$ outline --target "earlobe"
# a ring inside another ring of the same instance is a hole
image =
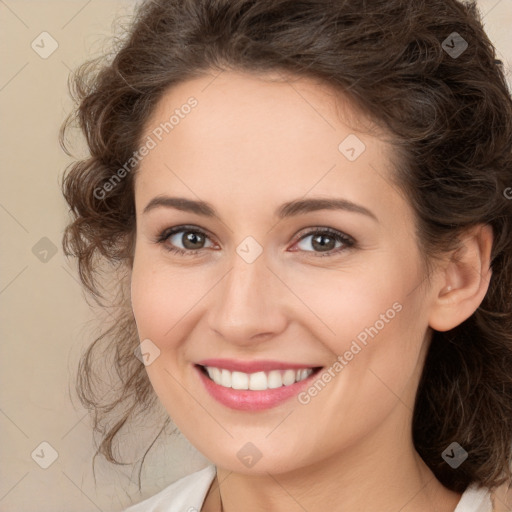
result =
[[[429,319],[429,326],[438,331],[447,331],[459,325],[473,314],[482,302],[488,289],[492,272],[490,265],[490,260],[493,238],[492,226],[480,224],[467,232],[461,239],[461,247],[453,252],[437,280],[438,285],[432,288],[433,298]]]

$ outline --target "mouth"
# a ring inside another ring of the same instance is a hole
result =
[[[321,367],[307,367],[296,369],[280,369],[268,371],[260,371],[249,373],[238,371],[231,371],[225,368],[197,364],[195,365],[204,376],[219,386],[236,390],[241,390],[262,391],[276,389],[283,387],[288,387],[303,381],[316,374],[323,368]]]
[[[297,395],[305,388],[312,383],[316,376],[324,367],[305,367],[272,369],[264,371],[262,370],[250,373],[229,370],[218,366],[195,364],[195,370],[208,394],[219,403],[228,408],[240,411],[260,411],[276,407]]]

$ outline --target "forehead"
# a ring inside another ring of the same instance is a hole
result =
[[[208,144],[223,144],[224,154],[231,159],[237,155],[246,156],[250,150],[260,157],[286,154],[287,159],[304,156],[317,147],[315,157],[326,151],[338,150],[339,138],[354,132],[371,128],[375,130],[376,126],[353,105],[343,94],[324,82],[305,77],[298,77],[268,72],[264,74],[230,71],[224,71],[216,75],[208,74],[178,84],[168,89],[158,103],[146,125],[145,133],[150,134],[153,130],[164,129],[163,137],[175,139],[178,150],[190,150],[190,144],[197,150]],[[243,143],[244,153],[226,143]],[[188,107],[191,97],[196,102],[193,108]],[[178,114],[170,124],[164,124],[172,118],[174,113]],[[259,153],[262,148],[266,150],[264,154]],[[310,139],[310,144],[304,145]]]
[[[230,193],[230,199],[246,206],[262,197],[277,204],[309,193],[331,195],[338,191],[346,199],[360,202],[364,195],[370,204],[382,194],[389,168],[389,145],[379,136],[381,132],[340,93],[324,83],[308,78],[291,77],[273,73],[260,74],[225,71],[218,74],[209,74],[180,83],[167,90],[156,106],[145,127],[142,139],[150,137],[156,141],[155,147],[141,161],[135,188],[145,201],[157,193],[179,192],[183,195],[209,196]]]

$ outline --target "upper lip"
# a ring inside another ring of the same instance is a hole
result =
[[[211,359],[207,359],[197,362],[198,365],[205,366],[214,367],[231,371],[237,371],[245,373],[253,373],[261,371],[268,372],[274,370],[299,369],[310,368],[317,368],[319,367],[306,363],[294,363],[271,360],[256,360],[246,361],[230,359],[213,358]]]

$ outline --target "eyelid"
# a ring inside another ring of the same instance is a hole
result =
[[[197,232],[206,236],[211,239],[215,239],[214,238],[209,231],[205,229],[198,226],[192,225],[178,225],[172,227],[166,228],[160,231],[154,240],[155,242],[164,241],[174,234],[178,233],[182,231],[190,231]]]
[[[355,245],[356,241],[353,237],[339,230],[325,226],[320,226],[311,226],[303,229],[296,235],[294,239],[294,243],[301,240],[303,237],[314,235],[318,233],[326,233],[342,239]]]

